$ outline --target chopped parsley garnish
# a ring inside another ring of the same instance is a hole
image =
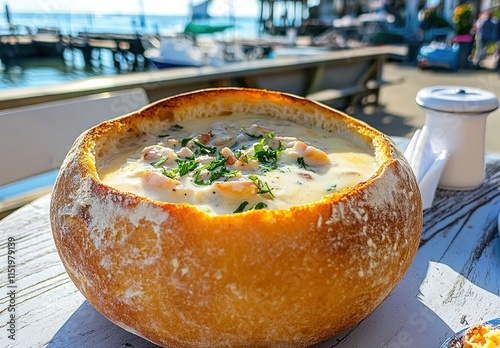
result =
[[[181,146],[183,147],[187,146],[187,145],[189,142],[190,140],[191,142],[192,138],[183,138],[181,141]]]
[[[170,171],[164,168],[162,168],[162,174],[172,179],[176,177],[177,173],[177,171],[171,170]]]
[[[202,155],[206,155],[215,153],[217,150],[217,148],[216,147],[212,147],[205,145],[198,140],[194,139],[193,141],[196,146],[198,146],[198,149],[195,150],[195,154]]]
[[[230,170],[226,166],[229,157],[225,157],[219,152],[217,147],[206,145],[196,138],[189,137],[181,140],[181,147],[190,146],[193,151],[193,156],[181,159],[181,158],[176,159],[177,167],[173,168],[161,167],[167,161],[167,157],[163,157],[151,164],[156,168],[161,168],[162,174],[170,178],[182,177],[190,174],[195,185],[209,185],[218,180],[228,181],[232,178],[238,177],[242,173],[238,170]],[[259,136],[260,141],[253,145],[254,150],[254,154],[250,155],[243,152],[244,148],[235,150],[235,156],[241,163],[249,163],[250,160],[258,160],[261,167],[262,172],[277,169],[278,154],[284,150],[283,144],[277,141],[277,148],[272,148],[268,142],[275,137],[275,132],[269,132],[263,136]],[[262,180],[256,174],[252,174],[247,177],[257,186],[257,194],[262,195],[266,195],[270,198],[274,198],[273,190],[266,181]],[[204,165],[197,162],[196,157],[207,155],[217,157]],[[267,207],[266,203],[260,202],[251,207],[251,210],[258,209],[262,209]],[[235,212],[243,211],[249,202],[243,202],[236,210]],[[170,129],[182,129],[182,126],[174,125]]]
[[[177,174],[182,177],[182,176],[186,175],[190,172],[195,170],[198,166],[200,164],[196,162],[194,157],[188,157],[190,158],[182,159],[177,159],[176,161],[178,165],[178,167],[170,170],[165,169],[165,167],[162,171],[162,174],[170,178],[174,178]]]
[[[152,166],[156,168],[160,167],[161,165],[167,161],[167,158],[165,157],[161,157],[155,162],[151,163]]]
[[[253,182],[257,187],[257,193],[263,195],[268,194],[273,198],[275,197],[273,193],[272,194],[272,190],[269,186],[268,183],[260,179],[257,175],[253,174],[251,174],[250,176],[249,174],[249,179],[253,181]]]
[[[244,133],[246,136],[252,139],[259,139],[264,137],[261,135],[255,135],[248,133]]]
[[[308,170],[310,170],[306,164],[303,157],[298,157],[297,160],[297,162],[301,168]]]
[[[271,169],[277,169],[278,154],[283,151],[284,147],[280,141],[277,149],[272,149],[266,141],[266,139],[270,139],[274,138],[274,132],[270,132],[265,134],[267,135],[254,146],[254,150],[255,154],[252,156],[265,166]]]
[[[181,159],[177,159],[176,161],[178,164],[179,174],[180,176],[184,176],[198,167],[199,163],[197,163],[193,157],[189,157],[191,158]]]
[[[244,211],[244,208],[250,203],[247,201],[243,201],[236,209],[233,213],[239,213]]]
[[[229,173],[229,171],[227,168],[223,167],[220,167],[216,170],[214,170],[210,171],[209,180],[210,185],[212,183],[218,179],[222,177],[227,173]]]
[[[256,204],[249,209],[250,210],[258,210],[262,209],[267,208],[267,204],[263,202],[260,202]]]
[[[212,161],[205,165],[201,168],[197,170],[194,176],[194,183],[198,185],[209,185],[218,179],[223,177],[226,181],[231,178],[236,176],[240,172],[237,170],[230,170],[226,168],[224,164],[226,163],[227,159],[222,156],[219,156],[219,159]],[[207,170],[209,173],[208,177],[208,181],[203,180],[200,176],[203,170]]]
[[[332,185],[327,189],[327,192],[335,191],[337,186],[336,184]]]
[[[258,210],[267,208],[267,204],[263,202],[259,202],[249,208],[249,211],[254,210]],[[244,208],[250,203],[247,201],[245,201],[241,203],[233,213],[239,213],[244,211]]]
[[[219,156],[219,159],[212,161],[205,165],[204,168],[210,171],[217,169],[218,167],[222,167],[227,162],[227,158],[223,157],[224,156]]]
[[[237,170],[231,170],[231,171],[224,173],[223,176],[227,180],[234,177],[238,175],[239,171]]]

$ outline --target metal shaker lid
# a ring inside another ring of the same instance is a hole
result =
[[[488,113],[496,110],[499,106],[499,102],[497,97],[491,92],[472,87],[452,86],[435,86],[421,89],[417,94],[416,99],[416,103],[422,108],[449,113],[472,114]]]

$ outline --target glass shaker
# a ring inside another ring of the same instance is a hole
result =
[[[428,128],[431,147],[435,153],[446,149],[449,153],[449,157],[439,181],[439,186],[446,189],[461,190],[473,189],[481,185],[484,180],[485,170],[485,143],[486,121],[488,114],[500,107],[498,99],[492,92],[470,87],[452,86],[435,86],[421,89],[416,95],[416,102],[426,112],[425,119],[425,124]]]

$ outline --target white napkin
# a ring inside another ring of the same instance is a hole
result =
[[[430,140],[428,128],[424,125],[422,128],[417,130],[411,139],[404,153],[415,174],[421,193],[423,205],[423,209],[431,208],[433,202],[435,191],[447,161],[449,153],[446,149],[433,149]]]

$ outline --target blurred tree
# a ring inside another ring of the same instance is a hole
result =
[[[473,25],[474,19],[473,15],[474,7],[471,3],[466,3],[458,6],[454,9],[452,20],[453,19],[455,34],[458,35],[465,35],[470,34]]]

